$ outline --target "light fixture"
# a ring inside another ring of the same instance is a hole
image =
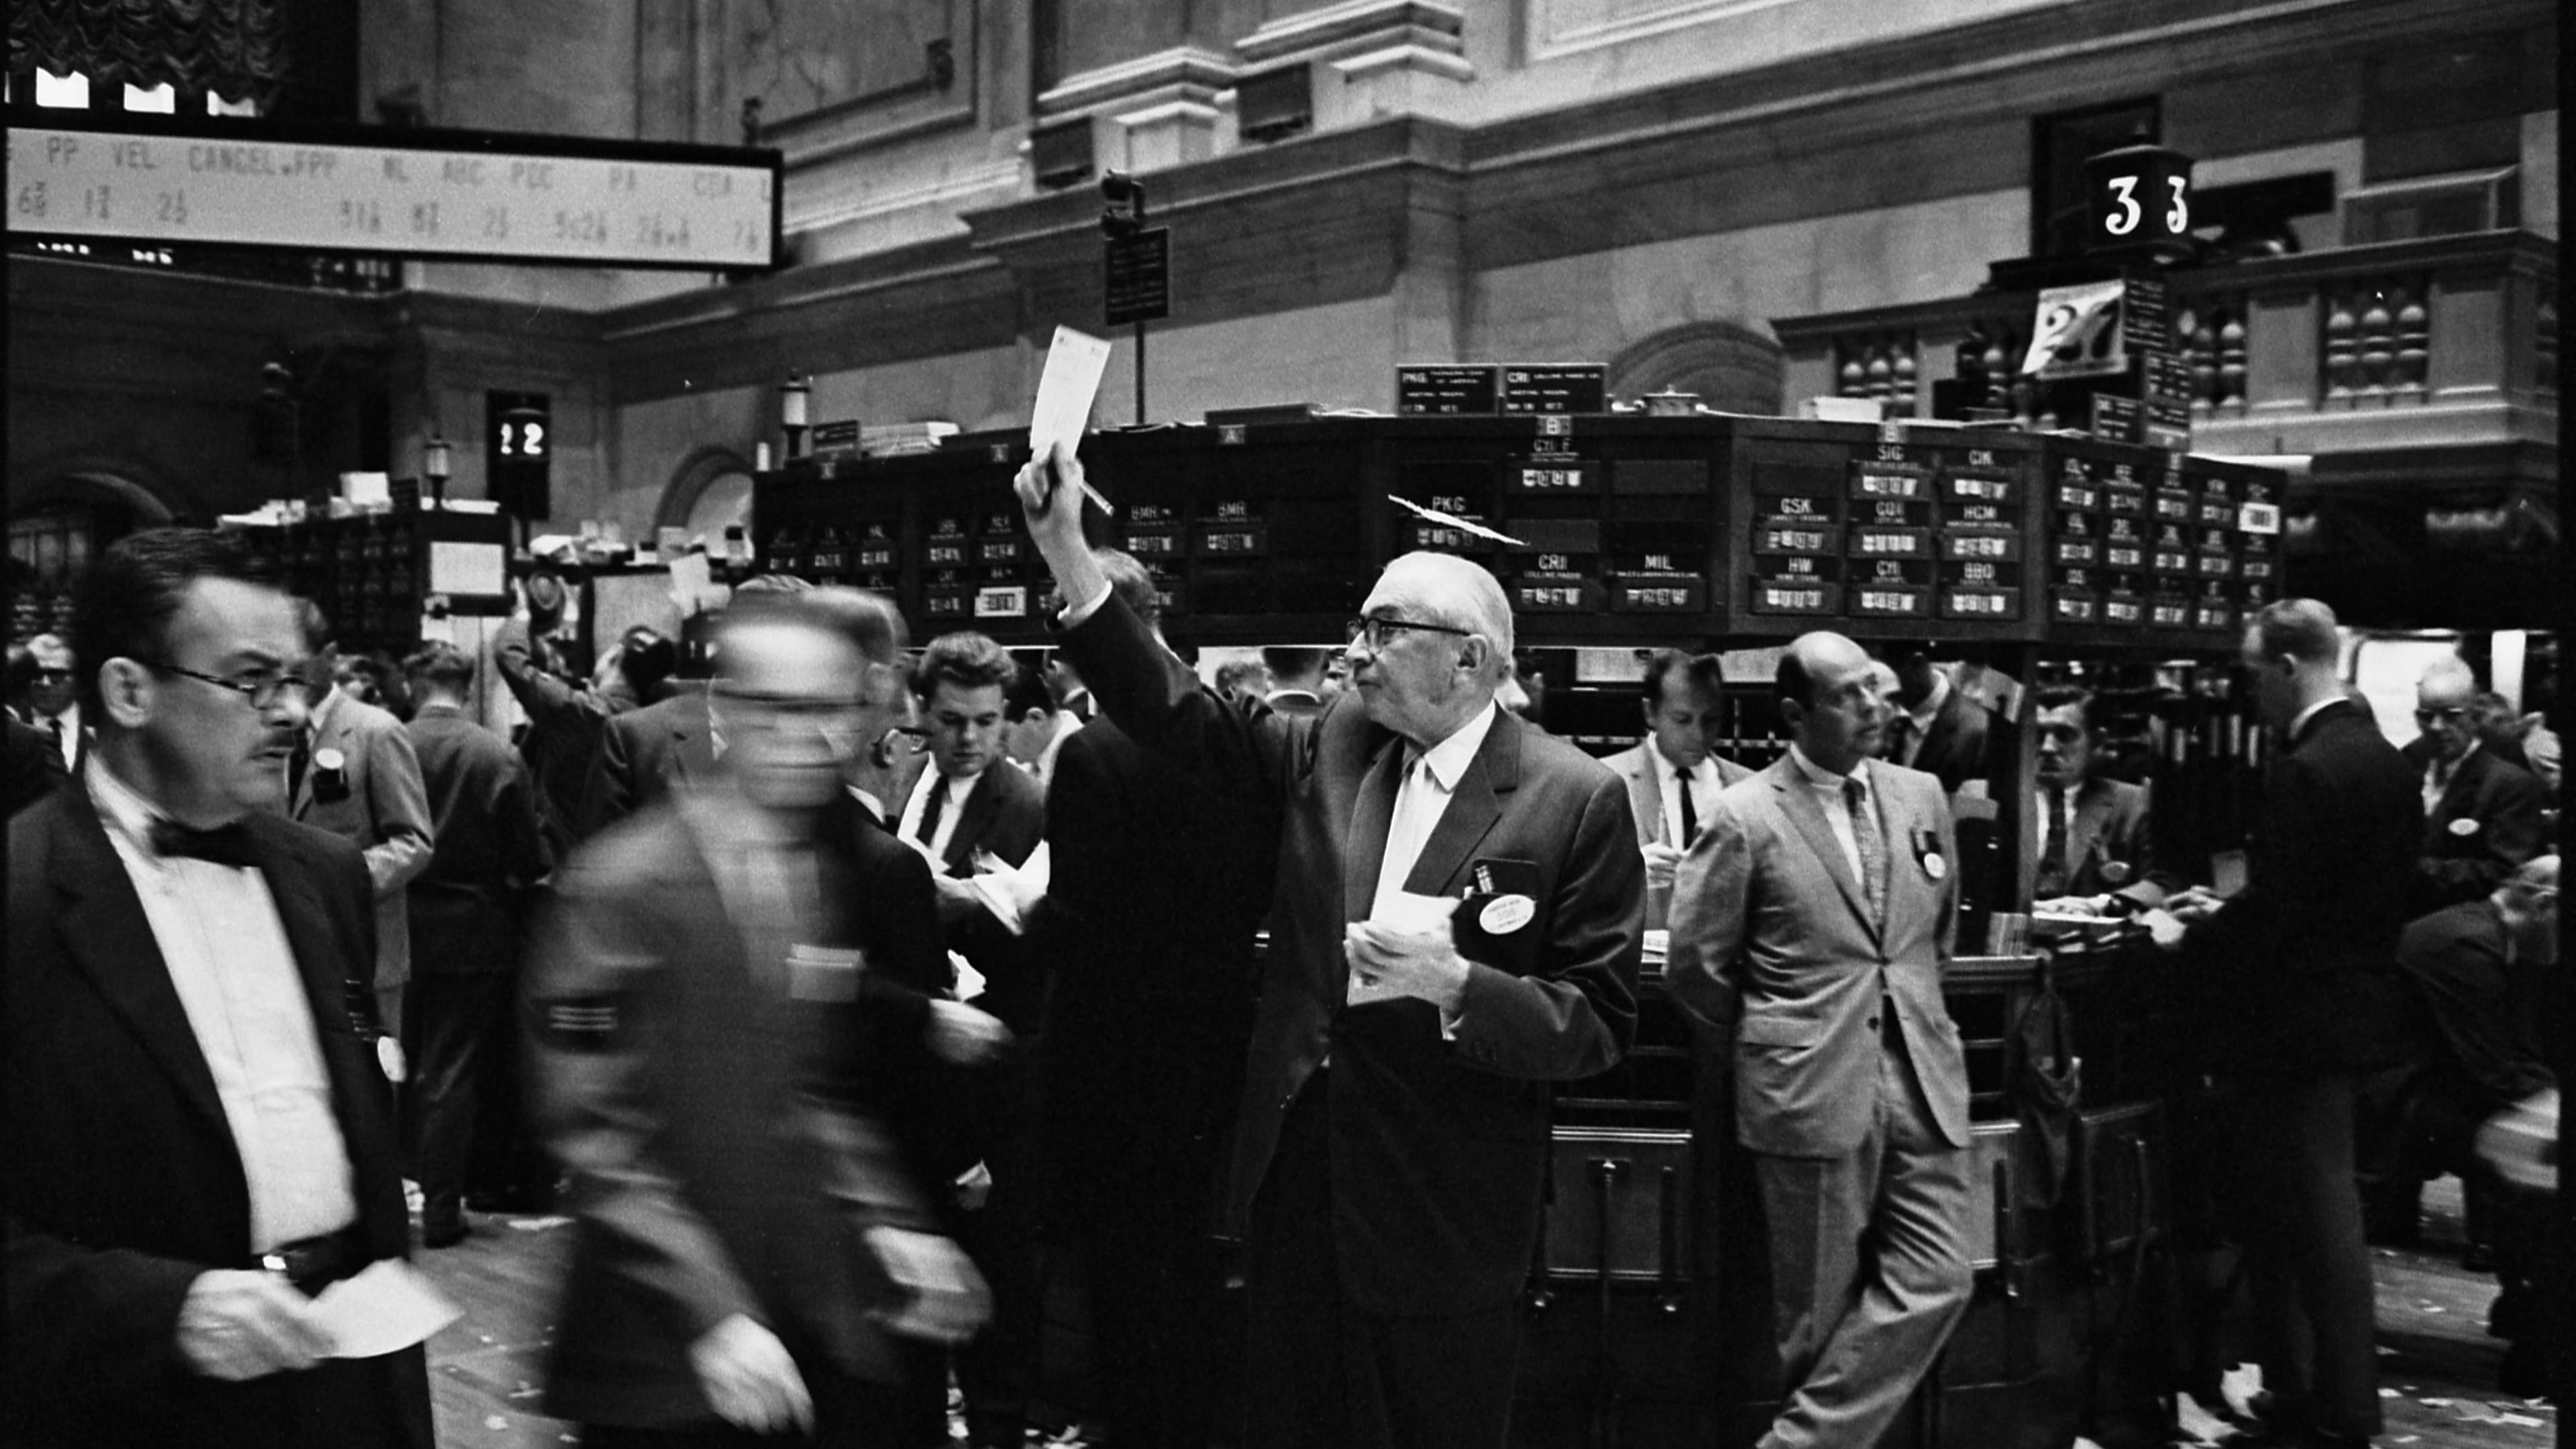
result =
[[[451,461],[451,446],[438,427],[434,426],[423,444],[423,472],[430,486],[431,508],[443,512],[445,486],[450,475]]]
[[[786,435],[786,459],[791,462],[800,455],[802,438],[808,427],[809,416],[808,411],[811,388],[810,381],[802,375],[791,374],[780,387],[782,429]]]

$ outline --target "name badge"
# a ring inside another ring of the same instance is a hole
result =
[[[1927,877],[1937,882],[1945,879],[1949,869],[1946,860],[1940,851],[1940,838],[1937,831],[1930,829],[1918,829],[1915,833],[1915,849]]]
[[[859,977],[865,964],[863,951],[801,944],[789,947],[786,962],[792,999],[827,1004],[845,1004],[857,999]]]
[[[1507,935],[1526,927],[1535,915],[1535,902],[1530,896],[1519,894],[1507,894],[1493,898],[1484,905],[1479,916],[1479,925],[1486,934],[1496,936]]]
[[[2101,879],[2107,883],[2116,886],[2126,883],[2131,876],[2132,868],[2129,863],[2115,859],[2102,861],[2099,871]]]
[[[2477,833],[2480,828],[2480,822],[2473,817],[2462,817],[2452,820],[2446,828],[2450,834],[2459,837],[2466,837]]]

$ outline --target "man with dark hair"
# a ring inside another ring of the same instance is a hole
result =
[[[2223,901],[2199,887],[2171,898],[2165,907],[2190,927],[2175,945],[2218,1003],[2205,1024],[2212,1063],[2237,1090],[2222,1151],[2255,1306],[2258,1354],[2276,1431],[2323,1446],[2364,1444],[2382,1424],[2373,1350],[2374,1297],[2355,1183],[2355,1104],[2358,1073],[2399,1060],[2393,956],[2404,920],[2423,814],[2417,779],[2366,712],[2347,699],[2339,672],[2341,641],[2333,612],[2317,600],[2286,599],[2256,612],[2242,636],[2241,663],[2254,680],[2258,709],[2281,743],[2267,770],[2248,887]]]
[[[1215,678],[1215,686],[1220,696],[1238,704],[1264,695],[1265,668],[1255,659],[1237,659],[1218,666]]]
[[[1227,1381],[1237,1366],[1223,1359],[1222,1264],[1212,1250],[1208,1210],[1225,1130],[1240,1090],[1254,994],[1253,938],[1268,904],[1276,866],[1277,814],[1253,795],[1228,793],[1160,762],[1105,716],[1087,723],[1063,747],[1049,792],[1046,835],[1055,872],[1029,931],[1053,978],[1040,1080],[1052,1210],[1082,1262],[1100,1426],[1109,1442],[1134,1449],[1201,1449],[1234,1427],[1216,1420],[1211,1384]],[[1142,564],[1120,551],[1096,553],[1115,594],[1159,641],[1157,590]]]
[[[1274,711],[1289,716],[1321,714],[1325,700],[1325,678],[1330,650],[1319,646],[1269,646],[1262,649],[1262,661],[1268,673],[1269,690],[1265,698]]]
[[[718,625],[714,698],[729,744],[718,765],[587,844],[558,873],[558,894],[530,963],[539,1127],[574,1176],[575,1234],[547,1388],[548,1411],[583,1423],[585,1445],[716,1446],[783,1433],[850,1449],[893,1442],[898,1364],[888,1333],[952,1341],[973,1331],[983,1312],[982,1287],[909,1180],[877,1109],[883,1101],[868,1050],[888,987],[869,963],[874,940],[856,904],[873,893],[832,813],[847,799],[843,773],[858,733],[870,666],[825,598],[772,591],[738,595]]]
[[[390,713],[349,696],[337,681],[338,651],[331,623],[311,600],[298,599],[297,608],[308,651],[307,691],[314,697],[305,728],[287,765],[286,809],[289,817],[341,836],[362,849],[376,891],[377,955],[375,982],[379,1014],[386,1030],[400,1037],[411,962],[407,886],[434,858],[432,824],[418,760],[409,737]]]
[[[524,762],[503,740],[467,715],[476,663],[449,643],[431,643],[410,657],[404,668],[421,706],[406,729],[415,749],[432,813],[434,858],[407,889],[414,970],[407,1037],[411,1068],[406,1108],[414,1176],[422,1187],[423,1244],[437,1249],[461,1241],[468,1231],[463,1202],[483,1095],[514,1076],[505,1060],[518,1046],[515,1017],[521,928],[528,895],[550,864]]]
[[[1004,751],[1010,761],[1033,776],[1043,788],[1050,779],[1062,736],[1071,732],[1061,728],[1056,700],[1043,668],[1019,667],[1005,693]]]
[[[2454,656],[2438,660],[2424,670],[2418,682],[2415,717],[2422,734],[2403,751],[2408,764],[2420,771],[2425,819],[2411,904],[2416,914],[2487,898],[2506,877],[2543,848],[2545,795],[2536,776],[2494,748],[2480,729],[2475,678],[2466,662]]]
[[[1753,773],[1711,750],[1720,722],[1722,685],[1716,657],[1663,649],[1650,658],[1641,686],[1647,739],[1602,761],[1626,780],[1638,843],[1648,874],[1648,929],[1663,929],[1668,919],[1675,870],[1721,791]]]
[[[1968,1082],[1960,1036],[1941,994],[1958,911],[1955,835],[1942,786],[1934,777],[1874,757],[1887,716],[1866,652],[1842,635],[1818,632],[1796,639],[1782,655],[1775,684],[1792,745],[1780,762],[1724,791],[1677,873],[1667,980],[1676,997],[1699,1018],[1732,1032],[1737,1135],[1752,1154],[1769,1225],[1774,1333],[1783,1374],[1783,1405],[1761,1449],[1876,1444],[1966,1310],[1971,1289]]]
[[[1645,899],[1624,789],[1604,767],[1495,706],[1514,638],[1509,599],[1491,573],[1460,557],[1419,551],[1394,560],[1378,578],[1348,636],[1354,687],[1320,716],[1299,719],[1218,702],[1120,597],[1082,536],[1080,465],[1062,444],[1015,478],[1024,518],[1066,600],[1062,640],[1114,722],[1157,758],[1279,823],[1277,836],[1237,847],[1279,849],[1272,942],[1247,1062],[1224,1226],[1246,1240],[1249,1446],[1500,1446],[1508,1437],[1521,1293],[1537,1241],[1554,1085],[1607,1070],[1630,1045]]]
[[[982,855],[1016,868],[1026,863],[1043,836],[1045,792],[1029,774],[1005,763],[1001,748],[1005,693],[1018,672],[1010,656],[986,635],[959,631],[932,640],[915,666],[912,687],[929,743],[929,760],[901,810],[897,834],[931,862],[950,947],[978,969],[987,984],[975,1002],[1025,1039],[1041,1029],[1047,965],[1026,940],[1011,933],[970,883]],[[981,1206],[961,1215],[958,1233],[992,1285],[994,1317],[984,1334],[955,1354],[970,1442],[1018,1445],[1023,1432],[1040,1320],[1034,1250],[1035,1139],[1026,1060],[1014,1058],[990,1065],[959,1085],[966,1120],[958,1136],[981,1160],[991,1186]]]
[[[1948,794],[1957,795],[1970,780],[1986,780],[1990,772],[1990,717],[1986,709],[1959,692],[1949,674],[1932,662],[1930,641],[1908,641],[1887,645],[1887,657],[1897,674],[1896,715],[1887,723],[1884,758],[1937,776]]]
[[[621,672],[606,669],[585,682],[554,637],[566,601],[564,581],[549,570],[529,577],[523,589],[526,611],[507,620],[493,639],[493,664],[529,721],[519,749],[529,765],[550,847],[559,858],[576,841],[605,822],[589,818],[587,794],[608,721],[650,703]]]
[[[95,732],[93,720],[84,708],[84,693],[79,685],[75,651],[58,636],[47,632],[27,641],[31,660],[28,698],[32,713],[29,722],[45,735],[50,746],[57,752],[67,772],[76,771]]]
[[[2094,747],[2093,695],[2080,687],[2054,684],[2036,692],[2038,806],[2042,844],[2033,896],[2040,901],[2080,902],[2088,913],[2124,913],[2157,905],[2184,882],[2156,867],[2148,788],[2101,777]]]
[[[374,1446],[428,1449],[433,1432],[422,1350],[340,1360],[308,1300],[325,1285],[406,1250],[407,1226],[384,1085],[370,1056],[373,892],[363,857],[346,841],[273,814],[298,716],[289,703],[304,645],[291,600],[253,581],[233,542],[206,531],[167,529],[129,535],[96,558],[76,600],[75,639],[94,669],[79,686],[100,738],[82,774],[10,823],[0,1049],[0,1192],[6,1224],[7,1331],[0,1347],[0,1441],[113,1449]]]

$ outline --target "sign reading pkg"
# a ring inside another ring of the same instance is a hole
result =
[[[1397,368],[1397,410],[1399,416],[1438,415],[1492,415],[1499,410],[1500,368],[1490,365],[1410,365]]]

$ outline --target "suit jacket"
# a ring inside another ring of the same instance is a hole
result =
[[[1046,831],[1052,869],[1049,891],[1030,921],[1030,939],[1052,968],[1040,1096],[1061,1183],[1076,1195],[1067,1205],[1112,1220],[1150,1213],[1173,1230],[1206,1230],[1214,1193],[1215,1152],[1239,1097],[1256,984],[1253,940],[1270,902],[1277,861],[1278,814],[1254,795],[1228,793],[1164,766],[1108,719],[1096,719],[1064,743],[1049,792]]]
[[[1738,1137],[1747,1148],[1776,1155],[1822,1158],[1857,1148],[1875,1111],[1884,1003],[1893,1001],[1911,1067],[1943,1136],[1957,1147],[1969,1142],[1967,1079],[1961,1040],[1942,996],[1942,976],[1951,957],[1958,901],[1956,835],[1938,779],[1885,761],[1865,761],[1888,855],[1883,922],[1870,924],[1863,892],[1824,814],[1827,807],[1789,756],[1726,791],[1677,873],[1667,984],[1685,1006],[1711,1023],[1733,1023]]]
[[[2544,849],[2546,792],[2537,777],[2482,744],[2459,762],[2437,804],[2425,819],[2411,900],[2417,914],[2485,898],[2516,869]],[[2433,758],[2428,742],[2419,739],[2404,754],[2419,781]]]
[[[429,867],[434,855],[433,827],[420,766],[409,735],[391,714],[334,689],[314,719],[313,756],[291,805],[291,818],[328,831],[361,847],[375,891],[377,926],[376,986],[401,985],[410,975],[407,885]],[[334,783],[320,763],[324,751],[334,749],[343,753],[342,779]]]
[[[1911,767],[1938,777],[1946,794],[1958,794],[1968,781],[1988,779],[1991,768],[1990,715],[1986,709],[1968,698],[1953,684],[1924,734],[1923,742]]]
[[[2067,854],[2072,863],[2064,894],[2086,896],[2109,894],[2124,896],[2144,906],[2154,906],[2184,886],[2180,877],[2157,868],[2153,842],[2151,792],[2144,786],[2097,777],[2085,781],[2076,794],[2074,815],[2067,834]],[[2042,840],[2045,845],[2047,825],[2043,819]]]
[[[2387,1064],[2401,1055],[2392,960],[2406,912],[2422,828],[2421,783],[2363,709],[2340,699],[2321,708],[2273,759],[2265,774],[2261,817],[2251,846],[2247,887],[2185,936],[2184,965],[2206,994],[2204,1043],[2218,1069],[2249,1075],[2312,1076]]]
[[[1604,758],[1602,762],[1626,781],[1638,845],[1670,844],[1663,807],[1660,775],[1654,760],[1655,745],[1650,738],[1629,749]],[[1649,929],[1664,929],[1668,923],[1672,888],[1649,883],[1646,924]],[[1716,764],[1720,790],[1751,776],[1751,771],[1731,760],[1711,754],[1710,759]]]
[[[0,818],[14,817],[20,810],[37,802],[69,776],[67,768],[44,734],[12,715],[6,720],[5,813]]]
[[[809,1364],[819,1355],[866,1377],[891,1373],[887,1347],[868,1315],[892,1301],[858,1236],[878,1222],[926,1229],[931,1218],[905,1174],[890,1133],[867,1114],[883,1065],[866,1059],[883,1034],[871,1017],[902,994],[882,978],[855,906],[870,888],[853,855],[856,836],[827,824],[815,841],[820,910],[810,932],[775,919],[737,919],[717,885],[709,857],[726,849],[677,797],[601,833],[561,868],[529,963],[534,1115],[547,1146],[575,1177],[576,1227],[545,1400],[549,1414],[590,1423],[677,1428],[713,1419],[686,1354],[696,1337],[736,1312],[772,1327]],[[857,955],[848,974],[792,964],[819,951]]]
[[[502,738],[449,707],[428,705],[405,726],[415,748],[431,808],[435,846],[431,863],[407,888],[414,968],[424,974],[494,973],[512,969],[518,961],[520,929],[528,892],[546,872],[551,862],[525,764]]]
[[[1553,1083],[1593,1075],[1618,1062],[1633,1039],[1644,875],[1621,783],[1597,762],[1500,710],[1404,885],[1423,894],[1462,895],[1480,864],[1533,907],[1525,922],[1491,935],[1474,928],[1483,907],[1462,905],[1458,946],[1471,963],[1455,1040],[1444,1039],[1437,1009],[1414,999],[1346,1006],[1345,925],[1370,913],[1404,752],[1399,738],[1370,722],[1356,697],[1343,695],[1315,719],[1285,719],[1261,703],[1240,711],[1219,701],[1114,598],[1062,635],[1065,650],[1111,719],[1164,762],[1277,813],[1282,829],[1269,959],[1250,1048],[1225,1219],[1238,1232],[1269,1166],[1289,1106],[1325,1056],[1336,1244],[1343,1288],[1364,1311],[1437,1315],[1498,1307],[1513,1300],[1528,1271],[1549,1155]]]
[[[939,911],[948,928],[948,945],[972,963],[987,982],[986,994],[976,1002],[1024,1036],[1042,1027],[1050,964],[1025,936],[1014,936],[989,911],[941,898]],[[1046,790],[1028,773],[999,758],[986,769],[963,808],[939,863],[945,874],[960,879],[973,876],[976,851],[987,851],[1012,866],[1024,864],[1044,835]]]
[[[586,837],[666,796],[679,785],[711,778],[717,765],[705,685],[698,681],[666,700],[607,719],[590,761],[576,835]]]
[[[4,1009],[0,1009],[0,1192],[7,1220],[7,1330],[0,1377],[0,1440],[15,1444],[260,1447],[282,1440],[275,1398],[259,1381],[231,1385],[187,1373],[172,1346],[179,1307],[190,1284],[202,1271],[251,1266],[250,1210],[243,1168],[211,1075],[133,885],[84,790],[61,789],[10,822]],[[409,1233],[383,1079],[351,1017],[374,953],[372,891],[360,853],[343,840],[269,815],[243,820],[307,992],[349,1158],[361,1232],[373,1257],[404,1257]],[[422,1351],[416,1348],[369,1362],[397,1441],[428,1448],[432,1430]]]
[[[621,679],[597,692],[566,676],[551,640],[533,640],[527,619],[512,618],[496,633],[493,643],[493,664],[530,721],[521,749],[534,781],[550,846],[560,856],[587,831],[585,795],[607,720],[636,708],[638,703]]]
[[[2400,939],[2397,962],[2423,1013],[2418,1036],[2430,1050],[2434,1080],[2458,1093],[2472,1116],[2483,1118],[2554,1084],[2539,1024],[2545,1018],[2547,965],[2508,959],[2506,932],[2493,902],[2483,900],[2446,907],[2408,924]]]

